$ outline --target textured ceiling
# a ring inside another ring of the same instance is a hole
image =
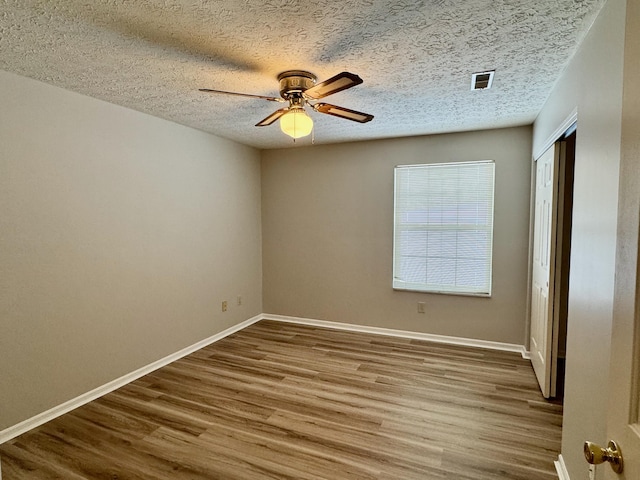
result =
[[[278,97],[277,73],[294,68],[314,72],[320,81],[345,70],[358,74],[365,83],[323,100],[341,106],[373,114],[376,118],[365,125],[313,112],[315,144],[531,124],[552,87],[606,0],[160,0],[0,0],[0,68],[260,148],[292,147],[293,140],[281,133],[277,124],[260,128],[252,126],[282,105],[258,99],[202,93],[197,88],[210,88]],[[496,69],[492,90],[470,91],[471,73]],[[312,138],[297,139],[296,145],[310,145]]]

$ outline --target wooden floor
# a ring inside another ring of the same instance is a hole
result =
[[[421,341],[317,328],[269,321],[262,321],[0,446],[3,479],[225,479],[314,479],[343,480],[375,479],[538,480],[557,479],[553,465],[560,448],[562,406],[545,402],[539,392],[530,363],[517,354],[436,344]]]

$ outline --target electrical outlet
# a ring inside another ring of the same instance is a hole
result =
[[[237,298],[237,305],[240,306],[242,305],[242,296],[238,295]]]
[[[222,304],[222,312],[226,312],[227,311],[227,307],[228,307],[227,301],[223,301]]]
[[[589,465],[589,480],[595,480],[596,476],[595,477],[596,467],[595,465]]]
[[[425,302],[418,302],[417,307],[418,314],[419,313],[425,313]]]

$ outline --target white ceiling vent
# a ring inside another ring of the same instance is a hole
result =
[[[493,71],[489,71],[474,73],[472,75],[471,90],[482,90],[491,88],[495,72],[495,70],[491,70]]]

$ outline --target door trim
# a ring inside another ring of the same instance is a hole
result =
[[[577,123],[578,117],[577,107],[576,107],[562,123],[557,127],[540,147],[534,153],[533,158],[535,162],[551,147],[558,141],[561,140],[572,126]]]

